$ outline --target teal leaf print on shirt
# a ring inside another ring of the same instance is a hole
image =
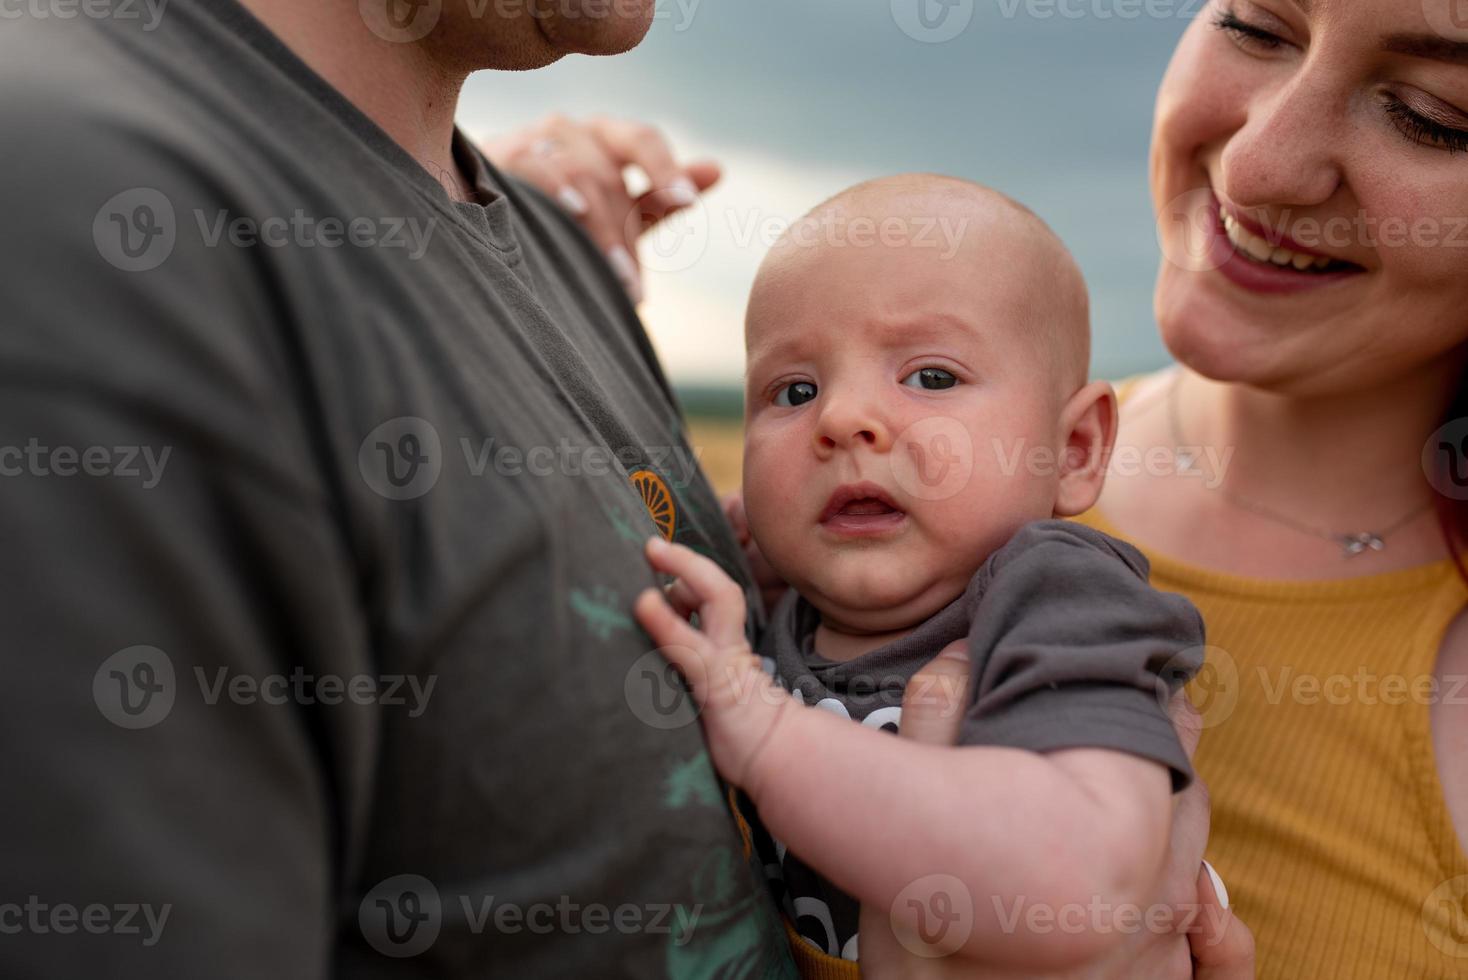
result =
[[[740,890],[741,863],[734,849],[725,847],[712,850],[695,871],[693,882],[697,894],[709,900],[692,907],[676,906],[674,917],[676,926],[667,948],[667,976],[681,980],[734,980],[796,977],[795,971],[774,906],[758,889]]]
[[[667,792],[663,804],[670,809],[678,809],[692,802],[707,806],[717,806],[721,804],[720,791],[709,756],[704,750],[683,763],[675,764],[666,777]]]
[[[570,604],[573,611],[582,617],[588,630],[602,641],[607,641],[615,630],[632,629],[632,621],[626,613],[622,612],[619,597],[614,591],[604,586],[599,585],[594,587],[590,594],[578,588],[570,589]]]

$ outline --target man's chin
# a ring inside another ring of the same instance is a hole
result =
[[[536,18],[536,23],[549,45],[562,54],[574,53],[595,56],[622,54],[638,46],[650,30],[655,10],[654,0],[644,0],[642,10],[636,13],[614,12],[603,13],[607,6],[618,8],[627,6],[626,0],[614,0],[609,4],[595,3],[591,5],[596,14],[575,10],[582,4],[577,0],[544,0],[552,12]]]

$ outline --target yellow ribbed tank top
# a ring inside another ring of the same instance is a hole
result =
[[[1194,764],[1212,792],[1212,829],[1207,855],[1228,885],[1232,906],[1255,933],[1260,980],[1380,980],[1468,977],[1468,861],[1458,843],[1437,777],[1429,718],[1431,698],[1452,698],[1468,707],[1468,687],[1429,689],[1441,636],[1468,597],[1451,561],[1391,573],[1327,582],[1266,581],[1210,572],[1143,550],[1151,562],[1154,587],[1188,596],[1203,613],[1209,647],[1204,671],[1188,690],[1206,725]],[[1124,537],[1094,509],[1079,520],[1109,534]]]
[[[1468,598],[1452,561],[1352,579],[1314,582],[1260,580],[1213,572],[1141,548],[1151,561],[1153,586],[1188,596],[1203,613],[1209,647],[1204,670],[1188,690],[1206,725],[1194,764],[1212,793],[1212,826],[1207,855],[1228,886],[1232,907],[1255,933],[1259,980],[1413,980],[1468,977],[1468,860],[1457,839],[1437,775],[1429,717],[1434,697],[1468,711],[1468,684],[1430,687],[1442,635]],[[1116,537],[1125,537],[1094,508],[1078,520]]]

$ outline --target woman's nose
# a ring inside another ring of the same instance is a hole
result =
[[[828,454],[838,448],[849,450],[861,445],[880,453],[890,448],[890,433],[879,412],[870,402],[852,397],[828,399],[822,408],[815,435],[818,453]]]
[[[1249,107],[1246,123],[1228,140],[1221,157],[1221,195],[1241,208],[1311,207],[1328,201],[1344,183],[1340,149],[1348,143],[1348,102],[1320,70],[1303,67],[1280,88],[1258,94]]]

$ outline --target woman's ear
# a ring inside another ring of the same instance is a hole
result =
[[[1068,400],[1061,414],[1061,437],[1060,468],[1054,513],[1056,517],[1075,517],[1091,508],[1100,496],[1117,434],[1118,422],[1118,402],[1112,386],[1103,380],[1086,384]]]

